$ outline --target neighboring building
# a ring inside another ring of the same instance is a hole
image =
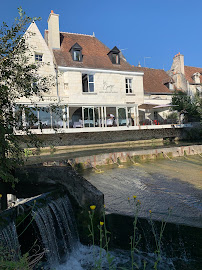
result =
[[[102,129],[112,125],[116,128],[133,126],[139,124],[138,111],[138,106],[144,102],[143,83],[143,72],[130,65],[123,56],[118,48],[109,49],[93,35],[76,34],[63,32],[59,32],[59,15],[55,14],[52,11],[48,19],[48,30],[45,31],[45,40],[43,39],[34,21],[30,26],[26,34],[30,32],[35,33],[28,38],[28,42],[33,51],[33,61],[37,61],[41,66],[40,73],[47,76],[52,75],[54,84],[50,88],[49,92],[45,94],[43,100],[35,96],[30,100],[22,99],[18,102],[32,106],[33,102],[40,108],[36,113],[38,120],[34,125],[29,124],[28,119],[24,115],[24,121],[26,125],[40,133],[42,128],[47,133],[52,132],[54,128],[60,128],[62,133],[74,128],[87,128],[94,127]],[[52,103],[58,106],[57,113],[54,112],[49,108]],[[47,61],[50,65],[46,65]]]
[[[173,61],[171,68],[168,72],[168,73],[172,78],[174,82],[174,84],[177,90],[181,90],[186,92],[190,95],[192,96],[196,93],[199,93],[199,95],[202,95],[202,68],[187,66],[184,65],[184,57],[182,54],[178,53],[178,54],[174,56]]]
[[[164,124],[168,122],[167,118],[170,113],[169,108],[171,107],[170,105],[174,88],[173,81],[171,77],[163,70],[157,69],[138,67],[138,70],[144,72],[143,82],[144,92],[144,104],[139,106],[139,114],[140,124],[151,124],[155,123]]]

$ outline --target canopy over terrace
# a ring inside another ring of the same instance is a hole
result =
[[[144,120],[140,119],[140,124],[146,125],[159,124],[164,124],[172,122],[172,123],[176,121],[175,119],[168,119],[165,117],[169,115],[169,110],[167,110],[171,107],[174,107],[178,105],[166,104],[149,103],[149,102],[147,103],[145,103],[141,104],[138,108],[140,109],[140,115],[141,117],[143,113],[144,115]]]
[[[49,104],[39,104],[35,107],[27,104],[26,107],[30,107],[30,111],[34,114],[34,119],[30,117],[30,113],[31,112],[27,113],[26,108],[16,108],[16,112],[19,116],[19,120],[23,124],[19,124],[19,128],[23,126],[30,129],[40,129],[38,130],[47,129],[53,129],[58,128],[63,129],[80,128],[97,127],[128,126],[133,126],[139,124],[138,119],[138,108],[137,104],[125,104],[93,105],[89,104],[85,105],[77,104],[62,104],[56,107]]]
[[[154,109],[163,108],[174,107],[178,105],[166,104],[162,104],[158,105],[160,104],[146,103],[144,103],[138,106],[139,109],[148,109],[146,110]]]

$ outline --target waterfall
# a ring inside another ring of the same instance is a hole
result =
[[[19,258],[20,252],[20,247],[18,239],[18,237],[15,224],[16,223],[12,222],[5,227],[5,228],[0,231],[0,246],[4,247],[6,250],[5,254],[8,254],[10,258],[16,260]]]
[[[66,195],[65,197],[59,198],[49,203],[43,207],[39,208],[35,211],[32,211],[32,214],[39,230],[41,237],[46,253],[47,261],[50,266],[56,265],[65,261],[70,253],[74,250],[78,243],[78,234],[76,228],[74,216],[70,201]]]

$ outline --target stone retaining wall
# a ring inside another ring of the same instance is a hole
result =
[[[92,132],[65,133],[47,134],[39,135],[35,135],[43,142],[43,146],[57,146],[80,145],[84,145],[99,144],[110,143],[130,141],[145,140],[155,139],[170,138],[172,139],[177,138],[183,139],[185,135],[185,132],[183,128],[160,128],[161,129],[126,130],[114,131]],[[21,137],[26,140],[26,135]],[[27,148],[26,144],[22,145]]]
[[[186,146],[162,148],[155,149],[139,150],[125,151],[106,153],[101,154],[82,157],[78,157],[74,159],[69,160],[69,162],[75,165],[80,164],[82,164],[83,168],[87,168],[94,167],[98,165],[102,166],[119,162],[125,162],[129,161],[134,162],[134,158],[137,157],[141,160],[151,159],[164,158],[166,159],[188,155],[192,155],[201,154],[202,152],[202,145],[193,145],[189,146]]]

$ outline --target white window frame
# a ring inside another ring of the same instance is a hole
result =
[[[133,79],[131,78],[125,78],[125,84],[126,94],[133,94]],[[131,83],[131,87],[130,85]]]
[[[43,62],[43,54],[39,53],[35,53],[35,62]]]
[[[88,91],[86,92],[83,91],[83,86],[82,89],[82,93],[90,93],[95,93],[95,74],[90,74],[92,73],[87,74],[87,73],[82,73],[82,75],[83,77],[83,74],[86,74],[87,75],[88,83]],[[89,77],[89,76],[93,76],[93,82],[90,82]],[[93,84],[93,91],[91,92],[90,89],[90,84]]]

